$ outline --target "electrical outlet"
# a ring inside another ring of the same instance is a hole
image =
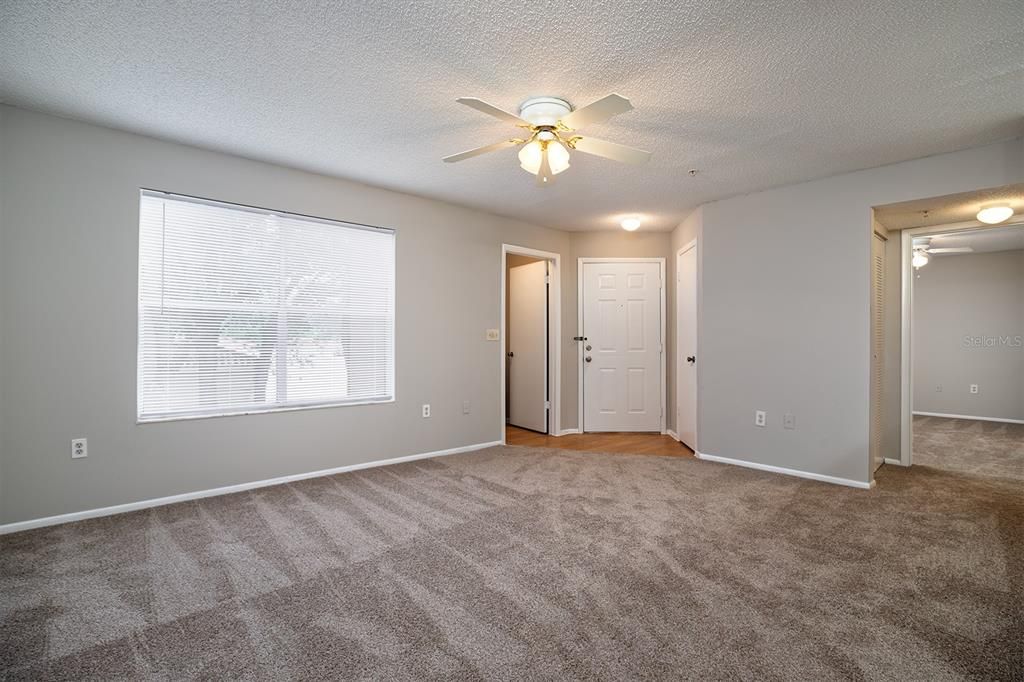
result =
[[[759,410],[755,412],[755,418],[754,425],[760,427],[766,427],[766,412]]]
[[[486,329],[486,340],[491,341],[498,341],[500,338],[500,333],[498,329]]]
[[[431,415],[431,406],[428,404],[422,404],[422,418],[429,418]]]
[[[462,410],[464,415],[466,415],[470,414],[470,401],[466,400],[468,401],[463,401]]]
[[[971,384],[970,387],[970,393],[973,394],[978,394],[979,392],[979,385],[975,384]]]
[[[83,458],[88,456],[87,451],[87,438],[76,438],[71,441],[71,458]]]
[[[936,392],[942,392],[943,390],[943,388],[941,384],[940,384],[936,386]]]
[[[783,428],[791,430],[795,429],[795,415],[787,413],[783,417]]]

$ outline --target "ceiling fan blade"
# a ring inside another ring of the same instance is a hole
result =
[[[530,128],[530,124],[518,116],[497,107],[477,98],[467,97],[463,97],[456,100],[459,103],[465,105],[483,113],[518,126]]]
[[[511,139],[472,149],[442,158],[445,163],[453,163],[494,151],[497,151],[509,147],[515,146],[521,142],[520,140]]]
[[[543,147],[540,166],[537,175],[537,185],[542,186],[552,184],[554,180],[554,175],[551,169],[547,146]]]
[[[575,137],[570,145],[578,151],[626,163],[639,164],[647,162],[651,156],[650,152],[603,140],[585,137]]]
[[[971,253],[975,250],[970,246],[966,247],[958,247],[936,248],[925,248],[926,251],[931,254],[942,254],[965,253]]]
[[[560,120],[561,124],[571,130],[576,130],[591,124],[604,122],[616,115],[628,112],[634,108],[628,99],[617,94],[613,93],[569,114]]]

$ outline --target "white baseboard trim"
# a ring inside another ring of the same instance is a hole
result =
[[[901,459],[891,458],[884,458],[884,463],[899,466],[903,466]]]
[[[666,431],[666,434],[678,442],[680,441],[678,434],[674,431],[670,429]]]
[[[869,483],[797,470],[717,456],[703,453],[695,453],[699,459],[720,463],[734,465],[764,471],[798,477],[855,488],[868,489],[874,486],[873,480]]]
[[[975,420],[993,422],[1017,424],[1024,424],[1024,420],[1011,419],[1007,418],[998,418],[978,416],[924,412],[914,411],[912,415],[945,418],[968,420]]]
[[[560,436],[571,435],[580,433],[579,429],[572,428],[574,429],[563,429],[556,434],[553,434],[557,437]]]
[[[342,466],[329,469],[290,475],[269,479],[232,485],[117,505],[0,525],[0,535],[99,517],[113,515],[149,508],[209,497],[234,493],[308,479],[333,475],[342,473],[479,450],[500,445],[501,441],[489,442],[387,459]]]

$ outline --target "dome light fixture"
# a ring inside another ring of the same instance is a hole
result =
[[[1014,210],[1007,204],[995,204],[984,207],[976,214],[977,220],[986,224],[997,224],[1006,221],[1014,214]]]
[[[913,254],[912,261],[912,265],[916,270],[928,264],[929,260],[929,256],[922,250],[915,250]]]
[[[642,222],[640,218],[635,216],[631,216],[623,219],[620,224],[623,229],[630,232],[635,231],[640,227]]]

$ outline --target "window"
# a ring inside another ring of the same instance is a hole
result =
[[[258,412],[291,408],[391,401],[394,394],[394,231],[143,190],[140,202],[138,369],[138,421]]]

